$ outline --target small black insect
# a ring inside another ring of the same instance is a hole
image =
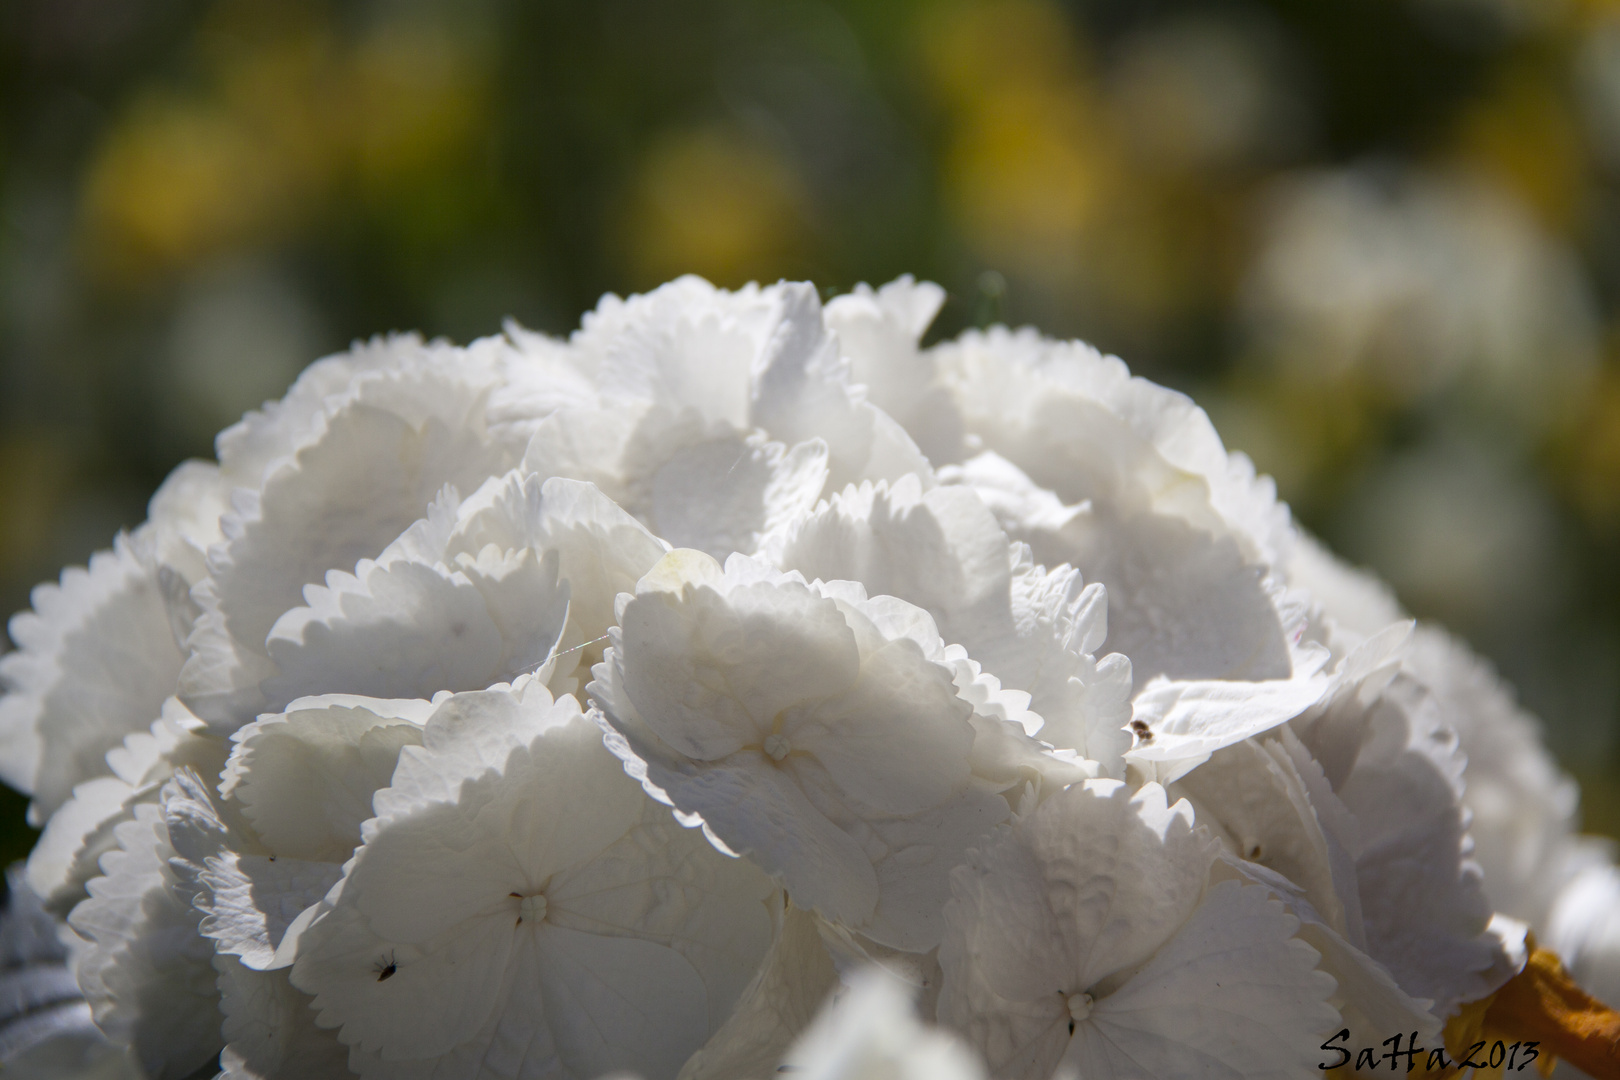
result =
[[[398,964],[394,954],[392,950],[385,966],[380,957],[373,969],[378,972],[378,983],[385,981],[396,973]]]
[[[1143,743],[1151,742],[1154,737],[1153,733],[1147,723],[1139,719],[1133,719],[1129,726],[1131,730],[1139,739]]]

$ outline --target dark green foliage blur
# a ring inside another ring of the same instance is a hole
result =
[[[689,271],[729,285],[809,277],[830,293],[909,272],[941,282],[950,294],[937,334],[998,320],[1086,338],[1206,405],[1229,442],[1274,475],[1301,520],[1353,560],[1377,568],[1416,614],[1441,619],[1494,659],[1547,724],[1549,742],[1584,785],[1587,828],[1620,836],[1620,5],[1596,0],[686,0],[318,2],[314,0],[14,0],[0,9],[0,609],[25,608],[29,590],[142,520],[148,494],[181,459],[211,456],[213,433],[284,388],[307,362],[378,331],[413,328],[461,341],[500,330],[503,318],[565,334],[604,291],[636,291]],[[21,798],[5,793],[0,865],[27,851]]]

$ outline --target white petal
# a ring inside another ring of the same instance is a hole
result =
[[[1482,891],[1479,870],[1470,858],[1461,795],[1464,762],[1454,733],[1442,725],[1433,697],[1406,674],[1389,681],[1389,664],[1366,662],[1359,666],[1362,678],[1344,677],[1329,698],[1292,723],[1302,742],[1323,765],[1327,779],[1356,822],[1356,874],[1369,954],[1387,967],[1407,994],[1433,1000],[1436,1015],[1447,1015],[1456,1004],[1484,997],[1507,977],[1497,940],[1486,933],[1490,911]],[[1343,666],[1347,672],[1358,657],[1354,652]]]
[[[1252,466],[1242,455],[1228,455],[1207,416],[1186,396],[1130,374],[1123,362],[1082,343],[1045,340],[1033,331],[994,327],[984,332],[969,332],[932,350],[972,434],[1071,507],[1090,499],[1094,507],[1122,515],[1143,511],[1178,517],[1214,535],[1233,535],[1248,561],[1270,565],[1289,544],[1289,521],[1269,481],[1257,479]]]
[[[159,1080],[181,1080],[216,1054],[223,1043],[217,991],[211,962],[212,942],[198,934],[199,912],[191,905],[192,891],[181,886],[167,862],[172,853],[161,806],[143,803],[117,831],[119,849],[102,858],[106,875],[89,883],[90,898],[75,907],[69,924],[91,944],[77,960],[76,974],[100,1026],[115,1042],[130,1045],[148,1074]]]
[[[191,770],[181,770],[165,789],[163,804],[170,845],[174,852],[168,864],[177,881],[176,894],[188,899],[192,907],[203,916],[197,930],[215,944],[216,954],[238,956],[251,968],[285,967],[290,959],[277,960],[277,953],[302,913],[316,903],[341,876],[340,865],[276,857],[266,853],[228,802],[217,801]]]
[[[1144,739],[1126,754],[1126,760],[1139,765],[1161,782],[1172,782],[1220,749],[1261,734],[1295,718],[1320,701],[1331,686],[1329,680],[1312,668],[1304,668],[1293,678],[1254,683],[1218,680],[1186,682],[1155,680],[1139,693],[1134,703],[1133,722],[1145,724],[1152,739]],[[1325,652],[1313,659],[1326,660]]]
[[[840,357],[836,338],[829,333],[823,321],[819,301],[813,286],[803,283],[785,283],[777,287],[781,318],[761,355],[754,378],[749,420],[778,440],[790,445],[818,437],[828,444],[831,491],[862,480],[896,480],[909,473],[932,477],[927,461],[899,423],[853,391],[847,366]]]
[[[356,907],[341,902],[304,933],[292,972],[292,985],[313,996],[321,1027],[341,1027],[339,1037],[344,1043],[391,1060],[442,1056],[479,1031],[490,1018],[502,991],[502,975],[514,944],[510,914],[470,913],[436,939],[413,945],[394,944],[369,929],[367,916]]]
[[[643,593],[625,609],[621,619],[626,693],[657,736],[682,753],[702,759],[717,759],[762,739],[773,718],[788,709],[848,690],[858,677],[860,660],[853,634],[835,603],[812,594],[805,586],[759,584],[723,598],[708,587],[687,588],[678,594],[655,591]]]
[[[985,1080],[986,1072],[974,1052],[946,1030],[926,1028],[917,1018],[908,997],[908,988],[885,972],[873,969],[858,973],[844,997],[827,1003],[813,1025],[789,1051],[780,1070],[816,1080],[875,1080],[880,1077],[896,1080]]]
[[[908,274],[874,291],[864,283],[829,302],[824,309],[825,322],[838,337],[845,357],[849,360],[851,381],[864,385],[870,400],[903,425],[929,460],[937,466],[960,458],[962,444],[962,424],[948,391],[936,375],[934,357],[919,350],[918,343],[945,299],[945,290],[931,282],[916,282]]]
[[[1294,763],[1275,741],[1250,740],[1223,749],[1171,787],[1172,795],[1187,797],[1193,803],[1199,822],[1221,828],[1232,855],[1268,867],[1299,887],[1313,907],[1338,934],[1348,933],[1344,906],[1339,899],[1328,842]]]
[[[544,547],[559,551],[561,576],[570,587],[568,648],[602,637],[616,622],[614,604],[617,594],[634,591],[636,582],[653,567],[669,547],[591,485],[559,478],[547,479],[542,487],[544,512],[540,526]],[[600,647],[584,651],[593,660],[600,656]]]
[[[1560,893],[1552,910],[1548,927],[1548,945],[1558,952],[1582,988],[1605,1002],[1620,1000],[1620,914],[1620,872],[1610,862],[1589,867],[1570,881]]]
[[[228,955],[216,958],[224,1017],[223,1032],[227,1044],[221,1055],[221,1080],[337,1080],[353,1076],[348,1067],[348,1052],[332,1032],[317,1028],[309,997],[292,988],[286,971],[260,972],[247,968]]]
[[[1544,744],[1540,722],[1519,706],[1499,676],[1461,643],[1433,626],[1418,626],[1404,664],[1433,691],[1442,722],[1456,732],[1467,763],[1464,803],[1470,811],[1469,831],[1474,841],[1473,856],[1482,869],[1484,890],[1494,909],[1543,927],[1560,888],[1570,875],[1563,864],[1565,847],[1577,830],[1579,788],[1560,768]]]
[[[1224,882],[1215,885],[1178,933],[1118,990],[1098,1000],[1088,1021],[1080,1022],[1063,1061],[1084,1076],[1103,1078],[1193,1076],[1240,1080],[1308,1075],[1322,1058],[1320,1042],[1338,1027],[1338,1013],[1325,1002],[1334,989],[1331,977],[1315,970],[1319,954],[1293,935],[1299,923],[1261,888]]]
[[[1191,809],[1183,802],[1167,808],[1162,787],[1147,784],[1135,797],[1120,782],[1093,779],[1056,794],[1027,819],[952,875],[952,903],[946,910],[947,933],[941,954],[947,982],[940,1015],[953,1023],[966,1024],[973,1010],[970,995],[979,984],[995,995],[1015,1001],[1089,988],[1112,974],[1140,965],[1174,933],[1199,901],[1213,856],[1210,842],[1191,831]]]
[[[292,960],[277,953],[289,928],[307,908],[321,900],[342,875],[342,864],[225,851],[211,859],[201,878],[205,888],[194,904],[205,914],[198,928],[202,934],[215,942],[218,953],[239,957],[245,966],[257,970],[286,967]]]
[[[363,826],[365,841],[314,919],[299,935],[293,985],[314,994],[322,1025],[337,1027],[367,1076],[557,1075],[587,1078],[624,1061],[668,1077],[721,1023],[765,957],[773,938],[771,910],[781,895],[755,867],[717,854],[697,832],[677,827],[665,808],[646,799],[602,745],[599,729],[580,715],[572,697],[553,704],[542,684],[528,683],[443,698],[424,729],[424,745],[403,751],[392,785],[374,797],[379,816]]]
[[[736,554],[722,570],[701,553],[677,551],[663,559],[621,609],[622,630],[588,690],[623,742],[610,742],[651,794],[698,818],[727,850],[746,854],[785,882],[795,903],[896,947],[926,951],[937,934],[937,908],[944,903],[944,873],[974,841],[1011,813],[1007,800],[970,772],[975,736],[971,704],[959,696],[928,614],[891,597],[868,600],[852,582],[817,587]]]
[[[827,995],[838,985],[838,975],[817,930],[815,920],[804,911],[791,907],[785,914],[780,935],[763,967],[730,1016],[703,1048],[693,1055],[682,1069],[677,1080],[719,1080],[726,1077],[771,1075],[791,1043],[808,1025]]]
[[[1328,1003],[1340,1012],[1341,1026],[1351,1032],[1346,1046],[1375,1046],[1394,1031],[1419,1033],[1419,1042],[1428,1043],[1440,1037],[1442,1022],[1429,1011],[1430,1001],[1412,997],[1400,988],[1386,967],[1334,931],[1292,882],[1256,864],[1236,861],[1230,855],[1216,868],[1212,878],[1233,878],[1267,887],[1301,923],[1297,936],[1320,954],[1319,968],[1338,983]]]
[[[1108,591],[1108,649],[1130,656],[1139,685],[1156,674],[1178,679],[1272,679],[1286,677],[1291,670],[1289,643],[1305,614],[1304,599],[1288,593],[1271,568],[1270,552],[1288,536],[1270,512],[1227,518],[1212,505],[1213,493],[1248,491],[1246,483],[1213,479],[1230,465],[1210,430],[1209,459],[1194,473],[1167,464],[1158,450],[1145,449],[1124,418],[1091,415],[1097,404],[1082,404],[1071,403],[1086,419],[1067,415],[1065,405],[1040,422],[1073,429],[1092,423],[1098,447],[1082,444],[1061,452],[1079,455],[1063,501],[1038,486],[1032,475],[1056,478],[1028,463],[1030,475],[996,453],[985,453],[943,477],[977,491],[1012,538],[1030,543],[1035,560],[1048,566],[1071,563],[1090,581],[1102,583]],[[1041,443],[1046,434],[1020,433]],[[1013,422],[1035,424],[1027,415]]]
[[[361,824],[372,815],[372,795],[391,781],[401,748],[422,743],[421,725],[389,716],[380,702],[370,708],[341,699],[300,699],[288,713],[266,715],[233,735],[236,746],[225,769],[221,795],[236,800],[268,849],[278,856],[343,864],[361,840]]]
[[[1102,588],[1085,586],[1077,573],[1066,567],[1049,574],[1029,561],[1028,548],[1011,542],[973,490],[955,485],[924,491],[915,475],[892,484],[865,484],[847,489],[798,525],[783,549],[781,564],[810,578],[858,580],[871,595],[892,595],[929,611],[946,643],[959,644],[1005,687],[1031,693],[1031,708],[1052,729],[1041,737],[1059,746],[1076,749],[1118,772],[1118,756],[1130,743],[1122,729],[1128,719],[1129,682],[1120,676],[1121,657],[1101,668],[1089,654],[1100,646],[1104,628]]]
[[[266,643],[280,671],[263,683],[267,701],[276,708],[301,695],[342,692],[384,697],[431,697],[436,691],[478,689],[538,667],[555,648],[566,619],[567,591],[558,587],[555,555],[544,564],[527,551],[485,575],[476,566],[453,569],[404,561],[385,568],[362,560],[355,576],[330,574],[328,587],[308,589],[311,606],[290,610],[277,621]],[[530,617],[516,627],[503,626],[491,609],[491,593],[522,600]]]
[[[182,695],[199,715],[228,732],[250,717],[259,700],[253,687],[269,673],[264,643],[279,615],[300,605],[302,586],[321,581],[328,570],[349,570],[362,558],[373,557],[421,515],[444,484],[469,492],[512,463],[513,449],[490,441],[480,419],[485,388],[467,378],[466,365],[416,363],[359,384],[321,416],[312,434],[268,471],[261,488],[239,489],[222,524],[225,540],[209,553],[210,589],[204,599],[205,613],[193,635],[192,648],[208,645],[207,659],[194,655],[181,674]]]
[[[757,434],[746,439],[739,436],[713,439],[681,449],[670,457],[650,479],[647,518],[652,529],[675,546],[695,548],[721,558],[735,551],[753,554],[769,534],[813,509],[827,479],[827,444],[816,438],[787,449],[780,443],[766,441]]]
[[[940,804],[965,787],[975,732],[966,721],[972,708],[958,697],[953,680],[941,666],[925,661],[911,641],[902,639],[887,643],[861,659],[860,679],[847,691],[796,713],[782,724],[782,734],[835,780],[845,797],[868,809],[893,814],[909,814],[920,808]],[[798,767],[802,759],[791,756],[782,762],[784,768]],[[894,769],[895,762],[908,761],[907,769]]]
[[[87,569],[66,569],[59,585],[39,585],[30,596],[34,610],[14,616],[8,627],[18,649],[0,658],[0,779],[35,797],[30,819],[40,825],[69,797],[75,784],[110,772],[104,756],[132,733],[145,730],[158,716],[163,700],[172,692],[183,657],[173,635],[165,595],[151,552],[151,534],[146,530],[118,538],[112,550],[94,554]]]
[[[763,869],[780,876],[797,904],[853,926],[870,921],[878,901],[878,880],[871,861],[859,843],[836,826],[806,797],[802,789],[755,754],[748,754],[731,763],[703,770],[689,780],[651,768],[651,775],[664,783],[676,806],[703,815],[704,821],[733,851],[751,856]]]
[[[761,290],[753,286],[728,294],[695,277],[686,277],[628,301],[606,296],[597,311],[588,314],[574,341],[582,351],[599,357],[598,383],[615,396],[635,400],[668,402],[698,410],[706,422],[719,422],[746,429],[751,377],[766,338],[781,317],[776,288]]]
[[[591,1077],[622,1068],[652,1080],[671,1080],[682,1065],[706,1040],[711,1030],[709,1001],[703,982],[691,964],[672,948],[634,937],[611,937],[577,932],[558,927],[544,927],[536,938],[536,966],[541,998],[563,1066],[574,1076]]]
[[[114,846],[110,822],[122,816],[126,802],[133,794],[131,786],[118,777],[100,777],[78,785],[69,801],[50,817],[41,836],[27,857],[28,886],[49,906],[70,905],[80,897],[96,860]]]

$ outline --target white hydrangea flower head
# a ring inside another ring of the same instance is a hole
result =
[[[1327,1034],[1377,1046],[1397,1030],[1430,1039],[1553,971],[1517,916],[1599,993],[1620,994],[1619,874],[1608,849],[1574,835],[1573,791],[1498,678],[1440,630],[1412,626],[1387,590],[1302,534],[1244,457],[1227,452],[1201,409],[1084,345],[996,327],[923,348],[943,291],[908,278],[823,302],[802,282],[726,291],[687,277],[640,296],[606,298],[567,339],[517,328],[464,347],[394,335],[315,363],[288,392],[219,436],[216,461],[181,465],[151,500],[148,520],[35,596],[0,667],[0,778],[29,794],[41,835],[25,874],[68,945],[75,979],[115,1058],[155,1080],[638,1076],[645,1080],[739,1080],[795,1070],[832,1078],[1296,1075],[1315,1070]]]

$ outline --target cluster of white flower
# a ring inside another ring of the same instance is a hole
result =
[[[465,348],[395,336],[316,363],[285,396],[220,435],[217,464],[182,465],[153,499],[148,522],[34,597],[0,666],[0,777],[29,794],[43,835],[27,866],[27,884],[61,920],[79,988],[131,1070],[156,1078],[513,1077],[765,1078],[786,1067],[815,1078],[1315,1076],[1327,1038],[1374,1046],[1398,1031],[1431,1041],[1465,1004],[1486,1000],[1525,965],[1523,918],[1601,991],[1620,990],[1620,883],[1606,854],[1572,838],[1573,796],[1505,691],[1458,644],[1405,620],[1384,593],[1298,534],[1270,484],[1223,447],[1203,411],[1086,346],[998,328],[921,349],[943,291],[906,279],[829,301],[802,283],[724,292],[690,277],[629,301],[609,296],[567,341],[509,328]],[[917,1016],[871,965],[913,989]]]

